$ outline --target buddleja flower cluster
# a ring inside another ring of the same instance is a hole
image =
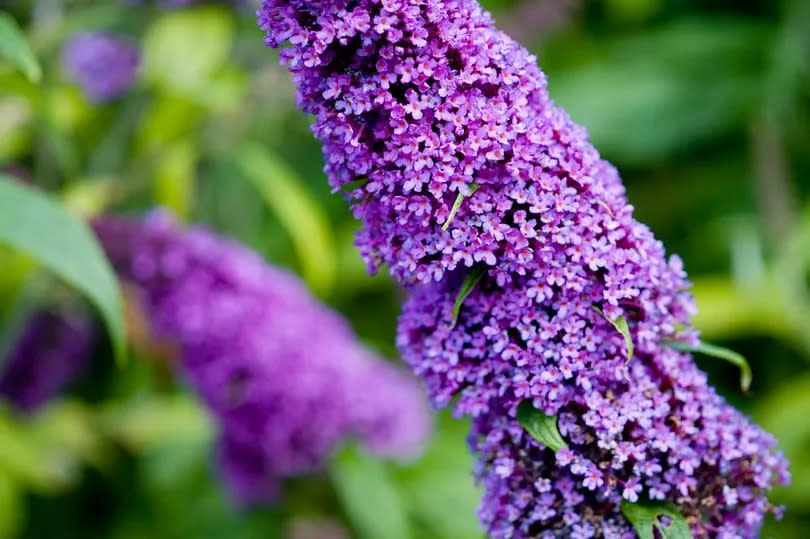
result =
[[[90,358],[94,341],[94,327],[90,320],[81,314],[73,313],[69,316],[65,313],[44,310],[36,313],[26,323],[19,338],[6,359],[0,375],[0,397],[7,399],[18,409],[24,411],[33,411],[43,405],[78,377],[85,369]]]
[[[479,457],[478,476],[486,489],[479,515],[492,537],[634,537],[634,533],[620,505],[653,499],[672,503],[687,518],[695,537],[755,537],[766,513],[774,510],[765,496],[773,484],[788,482],[785,459],[773,450],[776,441],[719,398],[688,355],[664,347],[665,340],[696,344],[697,334],[688,327],[694,304],[678,257],[668,258],[647,227],[635,221],[618,174],[589,143],[586,132],[549,99],[545,77],[531,54],[494,27],[492,19],[474,0],[265,0],[258,19],[270,47],[290,45],[279,52],[295,78],[300,108],[316,116],[313,131],[322,142],[330,185],[345,192],[363,226],[356,243],[372,272],[384,264],[412,292],[400,321],[398,344],[406,361],[425,379],[434,402],[475,418],[472,447]],[[531,438],[516,419],[517,406],[526,400],[546,416],[556,416],[567,447],[554,452]],[[456,314],[459,291],[477,282],[468,275],[482,276]],[[627,322],[634,354],[615,324]]]
[[[377,455],[408,456],[420,450],[430,424],[419,386],[405,374],[361,347],[343,319],[316,302],[293,276],[267,266],[255,253],[198,228],[183,231],[166,213],[154,213],[142,222],[120,218],[104,218],[95,222],[95,230],[120,276],[136,285],[148,317],[158,335],[178,343],[182,356],[181,370],[221,424],[220,460],[223,471],[241,502],[254,502],[274,498],[283,478],[309,473],[318,468],[339,443],[356,437]]]
[[[87,32],[72,37],[65,46],[63,53],[63,61],[66,69],[79,85],[89,100],[96,103],[107,102],[123,95],[133,84],[140,60],[140,54],[136,45],[124,36],[109,33]]]

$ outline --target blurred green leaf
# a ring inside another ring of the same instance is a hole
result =
[[[106,325],[119,363],[125,360],[125,339],[121,296],[116,278],[94,237],[86,225],[44,194],[7,177],[0,176],[0,241],[29,255],[85,295],[96,306]]]
[[[557,424],[558,420],[556,416],[549,416],[535,408],[531,400],[525,400],[518,406],[517,413],[517,420],[529,434],[533,438],[555,452],[568,446],[559,431]]]
[[[481,537],[482,533],[476,512],[481,496],[481,487],[475,484],[472,474],[474,459],[467,449],[466,439],[469,431],[469,422],[454,418],[445,410],[437,417],[438,426],[425,455],[417,461],[396,470],[397,479],[414,526],[413,535],[422,539],[449,539]]]
[[[4,474],[26,487],[43,492],[53,492],[65,486],[71,479],[70,470],[66,468],[61,460],[51,458],[36,442],[25,428],[21,425],[7,408],[0,407],[0,474]]]
[[[452,311],[452,321],[451,326],[454,327],[457,321],[463,303],[472,292],[487,272],[487,267],[481,263],[472,267],[462,283],[454,303]]]
[[[7,474],[0,470],[0,538],[10,538],[15,536],[21,526],[24,509],[19,491],[16,485]]]
[[[574,64],[550,75],[550,93],[570,114],[573,119],[587,127],[596,146],[608,158],[631,164],[640,164],[679,154],[690,147],[735,128],[743,127],[760,94],[763,59],[761,28],[743,19],[683,19],[612,43],[600,43],[599,56],[585,64]]]
[[[692,535],[688,524],[683,516],[673,505],[660,502],[642,502],[632,503],[624,499],[621,504],[621,512],[632,524],[641,539],[654,539],[658,537],[662,539],[691,539]],[[660,517],[668,517],[671,521],[667,526],[661,522]]]
[[[155,174],[154,185],[154,199],[157,204],[168,207],[181,219],[186,219],[189,215],[193,199],[197,157],[196,148],[191,140],[184,139],[167,146],[162,154]]]
[[[278,157],[256,145],[248,145],[239,150],[236,155],[235,162],[246,178],[252,182],[260,192],[269,209],[274,213],[294,243],[295,250],[300,261],[303,275],[309,285],[322,295],[328,294],[333,289],[337,259],[335,243],[329,222],[320,205],[315,202],[307,191],[303,180]]]
[[[168,12],[157,19],[147,31],[143,39],[143,74],[148,80],[169,91],[183,93],[189,97],[202,100],[206,91],[205,86],[217,70],[224,65],[227,59],[233,37],[233,23],[231,13],[223,6],[199,6],[190,8]]]
[[[0,11],[0,55],[4,57],[24,72],[29,79],[34,82],[39,82],[42,75],[41,69],[38,61],[27,41],[13,17],[4,11]]]
[[[99,420],[106,434],[133,451],[142,452],[171,441],[191,442],[210,441],[213,436],[213,426],[209,417],[188,394],[180,394],[160,397],[137,398],[130,402],[113,403],[107,406],[101,411]]]
[[[360,539],[409,539],[411,534],[403,502],[396,487],[383,464],[353,448],[346,447],[335,456],[330,471],[338,496]]]
[[[774,496],[774,503],[783,503],[798,509],[810,506],[810,454],[807,450],[810,445],[810,424],[807,420],[808,410],[810,410],[810,375],[806,374],[787,381],[766,397],[755,409],[754,417],[759,424],[778,439],[780,448],[785,454],[790,463],[791,483],[789,487],[778,488]]]

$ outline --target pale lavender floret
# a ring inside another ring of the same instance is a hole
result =
[[[82,313],[64,313],[48,311],[38,311],[27,321],[20,336],[0,369],[0,397],[10,400],[16,408],[25,411],[33,411],[45,404],[82,374],[89,361],[94,340],[94,330],[92,322]]]
[[[96,222],[95,230],[120,276],[136,284],[155,330],[180,345],[183,373],[220,423],[219,459],[222,471],[240,500],[250,503],[274,498],[283,478],[309,473],[319,468],[338,443],[356,438],[377,454],[402,458],[420,451],[430,425],[421,391],[407,375],[360,346],[344,320],[315,301],[296,278],[270,267],[251,251],[199,228],[184,231],[165,214],[155,213],[142,222],[107,217]]]
[[[126,93],[133,84],[139,66],[140,54],[135,44],[127,36],[97,32],[89,32],[75,35],[66,44],[63,53],[64,65],[71,76],[79,85],[89,100],[96,103],[100,103],[112,100]]]
[[[478,475],[487,488],[480,517],[493,537],[625,537],[633,533],[619,510],[619,502],[654,498],[674,503],[688,518],[696,537],[717,536],[732,528],[739,537],[756,537],[764,515],[773,509],[765,496],[774,483],[787,483],[786,463],[772,438],[726,404],[712,390],[689,356],[663,347],[662,340],[697,341],[689,320],[695,309],[680,259],[667,256],[648,228],[634,220],[618,174],[588,142],[587,133],[549,100],[545,76],[527,51],[493,27],[491,17],[473,0],[266,0],[258,18],[269,46],[291,45],[280,53],[295,78],[300,108],[315,115],[314,133],[323,142],[327,176],[334,189],[346,191],[356,217],[364,223],[356,241],[371,271],[385,265],[412,293],[400,320],[398,344],[406,361],[425,379],[434,403],[474,417],[473,447],[481,459]],[[527,437],[514,417],[517,403],[529,399],[546,414],[559,416],[560,430],[571,447],[555,455]],[[474,264],[486,268],[485,277],[464,303],[454,326],[452,311],[461,283]],[[625,340],[609,321],[627,319],[636,355],[628,364]],[[459,194],[466,195],[451,223],[447,221]],[[539,493],[530,486],[549,479],[550,489]]]

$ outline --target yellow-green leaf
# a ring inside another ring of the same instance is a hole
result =
[[[634,345],[627,320],[624,316],[619,316],[617,319],[613,320],[608,317],[597,307],[592,308],[598,313],[616,329],[624,338],[626,346],[626,362],[628,363],[632,360],[634,353]]]
[[[292,240],[305,279],[319,294],[328,294],[334,285],[336,265],[335,241],[325,214],[306,189],[304,181],[278,157],[258,146],[248,145],[237,152],[235,163],[260,192],[267,206],[276,216]]]
[[[469,195],[464,195],[463,193],[459,192],[455,201],[452,207],[447,219],[441,228],[443,230],[447,230],[458,211],[465,198],[472,196],[480,187],[480,185],[472,182],[469,186]]]

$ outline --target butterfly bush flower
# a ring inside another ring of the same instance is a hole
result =
[[[89,32],[77,35],[70,39],[64,48],[63,55],[64,65],[71,76],[79,85],[89,100],[96,103],[101,103],[112,100],[126,93],[133,84],[139,64],[140,54],[134,43],[124,36],[114,34],[97,32]]]
[[[34,411],[52,398],[78,377],[85,369],[91,353],[94,340],[93,326],[89,318],[77,313],[67,314],[42,310],[34,314],[24,327],[20,337],[13,347],[2,366],[0,377],[0,397],[9,400],[17,408],[23,411]]]
[[[550,100],[545,79],[533,56],[494,26],[491,17],[473,0],[266,0],[258,15],[267,46],[278,47],[297,84],[299,107],[315,116],[313,132],[322,142],[330,186],[345,193],[363,226],[356,241],[371,272],[384,265],[412,293],[400,320],[398,344],[406,361],[425,379],[434,403],[474,417],[473,448],[479,456],[478,476],[487,488],[479,515],[493,537],[633,537],[632,529],[620,511],[621,501],[659,500],[677,505],[697,537],[755,537],[766,513],[774,510],[765,496],[775,482],[787,482],[785,459],[773,450],[774,440],[719,398],[688,355],[664,347],[664,340],[697,341],[688,321],[695,308],[679,258],[669,257],[647,227],[635,221],[617,172],[589,143],[586,131]],[[515,418],[518,404],[526,400],[547,416],[555,416],[568,447],[553,452],[529,437]],[[483,275],[457,314],[454,307],[469,274]],[[634,349],[633,358],[617,323],[626,321]]]
[[[272,499],[277,493],[281,479],[311,472],[319,467],[339,443],[356,437],[377,455],[404,457],[418,452],[426,436],[429,422],[422,395],[413,379],[360,346],[344,320],[315,301],[298,280],[284,272],[268,267],[255,253],[197,227],[184,231],[165,213],[154,213],[142,221],[106,217],[95,222],[96,232],[120,276],[136,286],[157,335],[175,341],[182,351],[181,369],[221,425],[219,454],[222,471],[240,500],[247,503]]]

